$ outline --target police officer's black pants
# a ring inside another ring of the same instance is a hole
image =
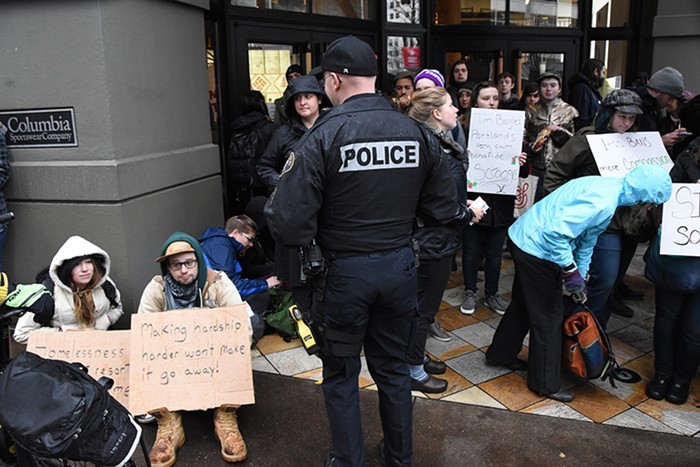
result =
[[[520,352],[525,335],[530,331],[528,366],[528,385],[531,390],[543,396],[559,391],[561,386],[561,377],[560,373],[563,317],[562,276],[560,267],[553,263],[535,257],[521,250],[509,239],[508,244],[515,266],[515,275],[511,302],[500,322],[486,356],[490,361],[506,365],[512,363]]]
[[[369,370],[378,388],[381,420],[384,434],[387,465],[398,466],[410,465],[412,458],[412,408],[411,385],[406,358],[416,314],[416,271],[414,255],[409,247],[395,250],[358,256],[335,258],[329,265],[323,302],[314,303],[314,321],[322,320],[328,328],[360,336]],[[365,466],[364,440],[360,417],[358,379],[361,366],[360,356],[361,344],[350,350],[346,347],[335,347],[326,343],[322,352],[323,368],[323,389],[330,426],[334,465],[347,466]]]

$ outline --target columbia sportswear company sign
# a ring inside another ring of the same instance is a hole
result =
[[[75,120],[75,113],[73,108],[53,108],[49,109],[43,109],[0,111],[0,121],[8,130],[5,136],[8,148],[44,148],[77,147],[78,143]]]

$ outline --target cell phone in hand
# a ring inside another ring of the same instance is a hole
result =
[[[676,133],[679,137],[684,138],[691,136],[692,136],[693,133],[692,132],[684,131],[682,132],[678,132]]]

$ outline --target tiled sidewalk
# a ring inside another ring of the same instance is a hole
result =
[[[653,338],[654,288],[643,276],[642,249],[641,245],[625,279],[627,284],[645,293],[645,300],[626,302],[636,311],[633,318],[623,318],[613,315],[608,324],[608,331],[619,363],[639,372],[644,380],[635,384],[618,383],[615,389],[607,381],[581,381],[567,374],[563,375],[564,387],[573,389],[576,399],[568,404],[544,398],[528,390],[525,372],[514,372],[504,368],[486,366],[484,353],[500,320],[499,316],[483,305],[483,289],[479,294],[479,302],[476,313],[467,317],[458,310],[464,295],[461,270],[453,273],[448,284],[437,319],[452,336],[451,342],[441,342],[429,337],[426,350],[434,357],[444,361],[448,364],[447,374],[438,376],[449,381],[448,389],[442,394],[425,394],[413,391],[414,396],[491,407],[513,411],[690,436],[700,438],[700,376],[696,375],[688,402],[681,406],[647,398],[644,391],[646,383],[653,375]],[[277,335],[268,335],[261,340],[253,354],[253,370],[317,380],[321,378],[321,363],[318,358],[308,356],[297,339],[287,343]],[[504,296],[509,299],[513,275],[513,264],[505,255],[503,264],[500,287]],[[376,389],[363,361],[363,370],[360,376],[360,388]],[[527,359],[527,339],[520,357]]]

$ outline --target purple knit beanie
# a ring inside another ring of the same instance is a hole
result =
[[[445,87],[445,80],[442,74],[438,70],[432,69],[423,69],[415,76],[414,81],[414,85],[421,79],[427,78],[434,82],[438,87]]]

